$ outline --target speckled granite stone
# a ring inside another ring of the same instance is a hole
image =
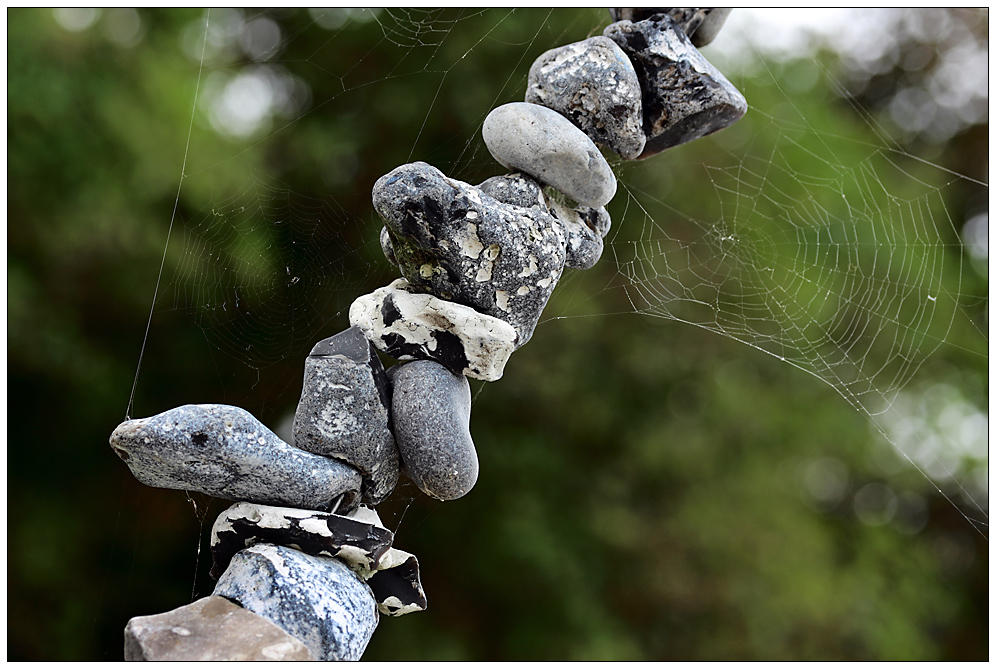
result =
[[[141,483],[156,487],[197,491],[223,499],[244,500],[309,509],[348,511],[357,506],[362,480],[358,472],[348,465],[303,451],[286,444],[248,412],[238,407],[208,404],[182,406],[152,417],[127,421],[118,426],[110,437],[110,445]]]
[[[271,621],[305,644],[320,661],[356,661],[360,659],[378,623],[377,602],[370,588],[342,562],[334,558],[311,556],[294,549],[266,544],[259,544],[235,554],[229,567],[219,580],[213,594],[225,597]]]
[[[293,445],[300,449],[347,463],[359,470],[364,480],[362,491],[364,500],[375,506],[393,491],[399,477],[399,460],[390,426],[390,394],[382,363],[370,343],[359,328],[352,327],[317,343],[306,360],[302,393],[293,422]]]
[[[440,299],[430,294],[417,292],[403,279],[397,279],[392,284],[356,299],[350,307],[349,316],[352,325],[361,329],[365,335],[377,348],[400,360],[425,359],[434,360],[456,373],[488,381],[500,379],[506,363],[516,347],[517,334],[509,323],[477,311],[467,306]]]
[[[455,375],[442,366],[431,361],[415,361],[388,369],[394,388],[392,403],[396,438],[404,467],[409,476],[426,495],[443,501],[454,500],[467,494],[477,482],[479,463],[469,428],[471,397],[469,383],[465,377]]]
[[[124,660],[129,661],[315,661],[315,657],[304,644],[270,621],[221,597],[212,595],[165,613],[131,618],[125,629]]]
[[[664,13],[668,14],[689,38],[693,46],[700,48],[712,42],[724,25],[732,10],[728,8],[613,8],[609,9],[613,22],[627,20],[633,22],[638,22],[649,18],[657,14]]]
[[[563,116],[557,112],[544,106],[522,102],[503,105],[491,111],[484,121],[482,132],[483,138],[493,157],[504,166],[524,172],[544,183],[554,187],[581,204],[596,207],[606,205],[615,194],[617,186],[615,177],[610,167],[591,139]]]
[[[643,95],[644,130],[648,142],[639,158],[645,158],[677,145],[691,141],[727,127],[741,118],[747,110],[746,100],[732,84],[696,50],[682,31],[667,14],[657,14],[641,22],[620,21],[605,28],[605,35],[615,41],[630,58],[640,79]]]
[[[553,109],[568,119],[595,142],[606,146],[624,158],[634,159],[642,153],[646,140],[643,130],[642,94],[636,72],[628,58],[615,42],[603,36],[596,36],[583,41],[556,48],[542,54],[530,68],[525,101]]]

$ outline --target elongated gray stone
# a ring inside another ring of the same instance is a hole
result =
[[[303,643],[272,622],[221,597],[212,595],[165,613],[131,618],[125,629],[124,660],[131,661],[315,661],[315,657]]]
[[[358,327],[377,348],[400,360],[427,359],[434,360],[456,373],[488,381],[500,379],[506,363],[516,347],[517,333],[508,322],[478,312],[470,307],[440,299],[430,294],[417,292],[403,279],[397,279],[388,286],[357,298],[350,307],[349,316],[351,325]]]
[[[306,360],[302,392],[293,423],[293,445],[300,449],[347,463],[360,471],[364,481],[362,490],[364,500],[374,505],[385,499],[393,490],[399,477],[399,460],[390,426],[390,394],[383,366],[373,347],[359,328],[352,327],[317,343]]]
[[[110,437],[110,445],[141,483],[155,487],[197,491],[213,496],[237,501],[242,500],[308,509],[349,511],[357,506],[362,480],[358,472],[348,465],[303,451],[286,444],[248,412],[240,408],[224,405],[205,404],[182,406],[148,418],[127,421],[119,425]]]
[[[530,68],[525,101],[545,106],[563,115],[595,142],[606,146],[626,159],[635,159],[642,153],[646,140],[643,130],[642,94],[636,72],[628,58],[615,42],[603,36],[596,36],[583,41],[556,48],[542,54]]]
[[[668,14],[689,38],[692,44],[698,48],[705,46],[712,42],[724,25],[732,10],[728,8],[610,8],[609,11],[613,21],[627,20],[633,22],[639,22],[661,13]]]
[[[741,118],[747,110],[747,103],[741,93],[695,49],[685,34],[667,14],[657,14],[641,22],[619,21],[608,26],[603,33],[616,42],[630,58],[640,79],[643,95],[644,131],[648,139],[641,159],[728,127]]]
[[[466,377],[456,375],[437,363],[430,361],[417,361],[392,367],[388,371],[394,386],[392,404],[396,438],[404,467],[409,476],[425,494],[442,501],[454,500],[467,494],[477,482],[479,463],[469,427],[471,400],[470,388]]]
[[[494,158],[504,166],[524,172],[544,183],[554,187],[581,204],[597,207],[607,204],[616,193],[617,183],[612,170],[591,139],[560,114],[540,105],[523,102],[503,105],[495,109],[486,117],[482,131],[484,140]]]
[[[286,547],[258,544],[235,555],[228,568],[218,581],[213,594],[227,598],[271,621],[305,644],[319,661],[356,661],[360,659],[378,623],[377,603],[372,591],[355,573],[337,559],[314,556]]]

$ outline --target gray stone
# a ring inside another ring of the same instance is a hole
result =
[[[578,214],[588,227],[604,239],[607,235],[611,227],[611,218],[607,210],[603,207],[598,208],[582,207],[577,210]]]
[[[613,21],[627,20],[633,22],[638,22],[662,13],[668,14],[689,38],[693,46],[700,48],[712,42],[721,30],[732,10],[728,8],[610,8],[609,11]]]
[[[746,101],[740,92],[696,50],[682,30],[665,14],[658,14],[639,22],[622,21],[608,25],[604,34],[615,41],[630,58],[638,74],[643,92],[644,131],[648,139],[641,159],[728,127],[741,118],[747,109]]]
[[[391,264],[400,269],[400,266],[395,256],[392,244],[386,226],[383,226],[381,230],[379,238],[380,240],[381,246],[385,256]]]
[[[587,220],[578,210],[570,209],[554,201],[549,202],[551,216],[556,217],[567,233],[566,237],[565,258],[565,267],[573,269],[584,270],[588,269],[595,265],[602,255],[603,249],[603,241],[601,236],[587,224]],[[602,212],[605,208],[599,208]]]
[[[315,657],[304,644],[270,621],[221,597],[212,595],[165,613],[131,618],[125,629],[124,656],[125,661],[315,661]]]
[[[442,366],[431,361],[417,361],[392,367],[388,371],[394,386],[392,405],[396,438],[404,467],[409,476],[423,492],[433,498],[445,501],[456,499],[468,493],[477,482],[479,463],[469,427],[471,400],[470,388],[466,377],[455,375]]]
[[[628,58],[615,42],[603,36],[598,36],[547,51],[536,60],[530,69],[525,101],[545,106],[563,115],[595,142],[606,146],[626,159],[634,159],[642,153],[646,140],[643,130],[642,94],[636,72]]]
[[[514,172],[509,174],[492,177],[486,180],[477,186],[482,192],[503,203],[527,209],[532,209],[541,213],[549,213],[547,199],[539,183],[527,175],[518,172]]]
[[[348,465],[295,448],[284,442],[248,412],[238,407],[207,404],[182,406],[148,418],[125,421],[110,436],[110,445],[141,483],[156,487],[197,491],[213,496],[238,501],[242,500],[308,509],[349,511],[359,502],[362,480],[358,472]]]
[[[591,139],[560,114],[543,106],[523,102],[503,105],[493,110],[484,121],[482,132],[484,140],[495,159],[504,166],[524,172],[544,183],[554,187],[581,204],[597,207],[607,204],[616,193],[617,183],[612,170]]]
[[[304,643],[319,661],[356,661],[360,659],[378,623],[377,602],[369,587],[352,571],[337,559],[307,555],[294,549],[266,544],[258,544],[235,555],[229,567],[219,580],[213,594],[228,598],[274,623]]]
[[[470,307],[440,299],[430,294],[417,292],[403,279],[398,279],[388,286],[357,298],[349,309],[350,324],[358,327],[377,348],[400,360],[425,359],[435,360],[455,373],[493,382],[501,377],[506,363],[516,347],[517,334],[512,325],[500,319],[480,313]]]
[[[393,490],[399,477],[399,460],[390,426],[390,394],[383,366],[373,347],[360,329],[352,327],[317,344],[306,360],[302,393],[293,422],[293,445],[300,449],[344,462],[359,470],[364,480],[362,491],[364,500],[374,505],[385,499]]]

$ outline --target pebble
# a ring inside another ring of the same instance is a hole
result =
[[[400,269],[400,266],[395,256],[392,243],[386,227],[385,225],[381,230],[379,238],[382,250],[385,256],[392,265]]]
[[[509,323],[476,311],[470,307],[440,299],[430,294],[417,292],[403,279],[397,279],[388,286],[357,298],[349,309],[350,324],[359,328],[378,349],[399,360],[426,359],[434,360],[456,373],[488,381],[500,380],[507,361],[516,348],[516,331]]]
[[[596,207],[606,205],[615,195],[617,184],[613,171],[590,138],[559,113],[543,106],[525,102],[503,105],[491,111],[483,125],[483,139],[494,158],[506,167],[524,172],[544,183],[554,187],[581,204]]]
[[[213,594],[227,598],[271,621],[305,644],[319,661],[359,661],[378,623],[377,603],[372,591],[352,570],[335,558],[312,556],[288,547],[259,544],[237,553],[217,584]]]
[[[533,210],[540,213],[549,213],[549,207],[541,185],[534,179],[520,172],[514,172],[509,174],[492,177],[486,180],[477,186],[479,190],[502,203]]]
[[[694,47],[700,48],[712,42],[724,25],[732,10],[728,8],[614,8],[609,10],[613,21],[627,20],[633,22],[639,22],[660,13],[667,13],[689,38]]]
[[[380,569],[366,579],[378,602],[378,610],[383,614],[394,618],[408,613],[422,611],[427,608],[427,600],[421,584],[418,560],[414,555],[392,548],[382,559]]]
[[[404,468],[408,475],[426,495],[442,501],[454,500],[467,494],[477,482],[479,466],[476,452],[469,428],[471,401],[470,387],[466,377],[455,375],[444,367],[432,361],[415,361],[388,369],[394,388],[392,404],[395,433]]]
[[[284,442],[244,409],[225,405],[206,404],[182,406],[148,418],[126,421],[116,428],[110,438],[111,447],[141,483],[155,487],[196,491],[237,502],[242,500],[307,509],[349,511],[359,502],[362,480],[358,472],[348,465],[295,448]]]
[[[641,159],[728,127],[741,118],[747,110],[746,100],[736,88],[692,46],[688,38],[667,14],[657,14],[641,22],[620,21],[609,25],[604,31],[606,36],[614,40],[631,59],[643,87],[644,131],[648,139]]]
[[[293,445],[303,450],[347,463],[359,470],[363,478],[362,499],[375,506],[393,491],[399,476],[399,458],[390,427],[390,392],[382,364],[375,350],[359,328],[352,327],[317,343],[306,360],[302,392],[293,423]]]
[[[315,661],[315,657],[303,643],[272,622],[219,596],[212,595],[178,608],[161,614],[131,618],[125,628],[124,661],[146,661],[163,662],[188,661]]]
[[[561,224],[567,233],[566,237],[565,258],[565,267],[573,269],[584,270],[588,269],[595,265],[602,255],[603,249],[603,241],[601,236],[587,224],[586,219],[576,210],[565,207],[554,201],[550,201],[550,212]]]
[[[642,153],[646,140],[643,130],[642,97],[639,80],[630,60],[615,42],[602,35],[547,51],[536,60],[530,69],[525,101],[553,109],[569,120],[595,142],[606,146],[626,159],[635,159]]]

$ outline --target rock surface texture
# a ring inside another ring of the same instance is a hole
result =
[[[213,595],[165,613],[132,618],[125,627],[124,660],[131,661],[314,661],[315,657],[303,643],[272,622],[221,597]]]
[[[530,69],[525,101],[553,109],[568,119],[596,143],[604,145],[626,159],[635,159],[642,153],[646,140],[643,130],[642,96],[638,78],[630,60],[615,42],[603,36],[596,36],[583,41],[553,49],[540,56]]]
[[[354,327],[317,343],[306,360],[302,392],[293,423],[293,445],[299,449],[344,462],[359,470],[363,478],[363,499],[376,505],[392,492],[399,477],[399,460],[390,426],[390,392],[382,364],[374,349],[361,330]]]
[[[700,48],[712,42],[721,30],[732,10],[728,8],[611,8],[609,12],[614,22],[625,20],[636,22],[648,19],[657,14],[668,14],[689,38],[694,47]]]
[[[478,459],[469,428],[471,401],[470,387],[466,377],[456,375],[440,365],[430,361],[417,361],[395,366],[388,370],[394,384],[393,407],[395,432],[404,467],[409,476],[424,493],[438,500],[447,501],[462,497],[472,489],[478,478]]]
[[[494,158],[505,167],[521,171],[557,189],[580,204],[597,207],[606,205],[615,195],[617,184],[613,172],[591,139],[558,112],[540,105],[524,102],[507,104],[494,109],[485,120],[482,132],[485,143]]]
[[[641,159],[723,129],[740,119],[747,110],[746,100],[734,86],[696,50],[685,34],[667,14],[657,14],[641,22],[619,21],[608,26],[603,33],[617,43],[630,58],[640,79],[643,95],[644,131],[648,138]]]
[[[236,501],[243,500],[309,509],[349,511],[357,506],[362,480],[358,472],[348,465],[303,451],[286,444],[248,412],[240,408],[224,405],[184,405],[152,417],[127,421],[119,425],[109,438],[111,446],[140,482],[155,487],[197,491],[213,496]]]
[[[323,661],[355,661],[360,659],[378,623],[377,603],[369,587],[343,563],[333,558],[311,556],[290,548],[259,544],[236,554],[229,567],[219,580],[213,594],[228,598],[274,623],[305,644],[317,659]]]

